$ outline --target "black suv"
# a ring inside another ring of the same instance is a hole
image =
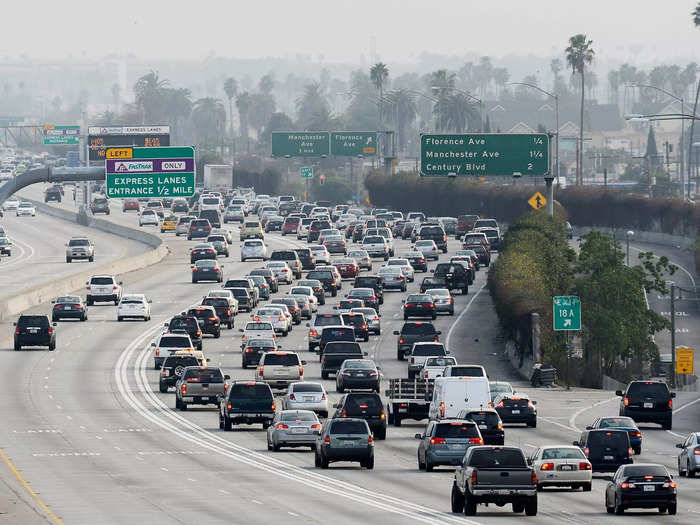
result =
[[[249,365],[256,366],[259,364],[261,355],[267,352],[272,352],[278,349],[277,348],[272,339],[251,339],[242,346],[242,368],[246,369]]]
[[[229,330],[233,328],[234,325],[235,313],[231,308],[231,304],[229,303],[229,299],[221,297],[205,297],[202,301],[202,305],[215,307],[214,308],[219,319],[221,325],[226,325]]]
[[[57,323],[50,323],[48,315],[21,315],[14,324],[15,328],[14,339],[14,350],[19,351],[25,346],[47,346],[50,351],[56,350],[56,329]]]
[[[169,322],[164,325],[170,333],[183,332],[188,334],[192,343],[198,350],[202,350],[202,331],[201,331],[198,319],[194,316],[188,315],[176,315]]]
[[[202,238],[206,239],[210,234],[212,227],[208,219],[197,218],[190,221],[188,230],[187,239],[190,240],[197,238]]]
[[[463,265],[456,263],[439,263],[434,270],[434,277],[445,279],[446,288],[449,290],[460,290],[464,296],[468,293],[469,284],[473,281],[471,274]]]
[[[243,288],[247,289],[251,298],[252,303],[250,304],[251,308],[257,307],[259,300],[259,292],[253,280],[247,278],[235,279],[229,279],[221,286],[228,289],[235,288]]]
[[[673,399],[676,393],[670,392],[666,383],[658,381],[631,381],[624,393],[620,390],[616,391],[616,395],[621,396],[619,415],[630,417],[636,422],[651,422],[660,424],[665,431],[672,429]]]
[[[90,210],[93,215],[99,213],[103,213],[109,216],[110,210],[107,198],[105,197],[95,197],[90,206]]]
[[[432,323],[428,322],[405,322],[402,327],[401,331],[394,331],[393,333],[398,336],[397,347],[397,359],[403,361],[407,355],[411,352],[414,343],[419,342],[439,342],[439,336],[442,331],[437,331]]]
[[[632,459],[633,451],[631,447],[627,431],[623,430],[607,429],[609,430],[585,430],[581,435],[579,441],[574,441],[573,445],[581,448],[591,463],[593,471],[602,472],[614,472],[622,465],[634,463]]]
[[[458,419],[472,420],[477,424],[485,445],[504,445],[504,431],[502,421],[497,411],[493,409],[488,409],[474,410],[466,409],[459,412]]]
[[[44,197],[44,202],[54,201],[61,202],[62,198],[61,188],[58,186],[53,186],[46,189]]]
[[[377,275],[364,275],[356,277],[354,281],[353,288],[372,288],[375,292],[375,296],[378,298],[380,306],[384,302],[383,289],[383,282],[381,277]]]
[[[307,240],[309,244],[316,242],[318,240],[321,230],[325,229],[329,229],[333,228],[332,224],[326,220],[314,220],[310,225]]]
[[[333,297],[337,296],[338,291],[336,287],[335,278],[330,270],[312,270],[306,274],[306,279],[315,279],[321,282],[323,286],[324,292],[330,292]]]
[[[383,441],[386,437],[387,422],[382,400],[379,394],[372,392],[349,392],[343,396],[339,402],[333,406],[337,409],[332,418],[351,418],[364,419],[368,424],[376,439]]]
[[[423,225],[418,232],[417,240],[433,240],[437,246],[443,253],[447,253],[447,238],[444,229],[438,225]]]
[[[315,267],[315,262],[313,254],[309,248],[298,248],[294,249],[301,263],[303,270],[313,270]]]
[[[191,366],[198,367],[201,365],[195,356],[188,355],[186,356],[170,356],[166,357],[162,364],[159,379],[159,389],[161,393],[166,393],[168,389],[175,386],[187,367]]]
[[[220,320],[213,306],[209,306],[199,305],[201,306],[192,307],[187,310],[186,315],[196,317],[199,323],[202,333],[213,335],[214,338],[219,338],[221,330],[220,325]]]
[[[272,391],[269,385],[261,382],[237,381],[231,384],[226,395],[219,406],[219,428],[228,431],[232,430],[232,424],[243,424],[262,423],[263,429],[267,429],[274,418],[276,407]]]

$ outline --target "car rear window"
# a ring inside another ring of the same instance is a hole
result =
[[[297,258],[296,253],[292,250],[288,251],[273,251],[270,257],[270,260],[286,261],[287,260],[294,260]]]
[[[314,279],[325,280],[333,279],[333,274],[329,271],[312,271],[306,276],[310,279]]]
[[[300,365],[300,361],[298,355],[293,353],[284,354],[282,353],[267,353],[264,358],[264,365],[289,366],[296,366]]]
[[[453,422],[449,423],[441,423],[436,425],[434,437],[460,439],[466,439],[480,436],[479,432],[475,424],[460,422]]]
[[[318,315],[315,320],[314,326],[326,326],[337,325],[342,324],[342,317],[339,315],[326,314],[324,315]]]
[[[618,418],[606,418],[602,419],[599,426],[601,429],[606,428],[633,428],[637,426],[632,419],[628,417],[620,417]]]
[[[202,304],[207,305],[213,306],[224,307],[229,306],[228,300],[223,298],[213,298],[209,297],[211,298],[205,298],[202,302]]]
[[[444,235],[444,232],[442,228],[438,226],[430,226],[426,227],[422,227],[420,231],[420,235],[440,235],[440,236]]]
[[[318,392],[323,392],[323,388],[320,384],[306,383],[297,383],[293,385],[293,392],[305,393]]]
[[[74,296],[64,296],[56,299],[56,303],[62,303],[60,304],[66,303],[73,304],[78,303],[78,305],[81,301],[80,297]]]
[[[589,433],[587,445],[590,447],[594,446],[598,447],[602,446],[620,449],[625,449],[629,448],[629,438],[627,432],[623,431],[616,430],[612,431],[593,431]]]
[[[109,277],[92,277],[90,281],[91,286],[92,285],[109,285],[114,284],[114,282],[113,278]]]
[[[264,398],[266,397],[272,400],[272,393],[268,385],[256,384],[237,383],[232,385],[229,397],[236,399],[249,399]]]
[[[636,383],[630,383],[627,393],[627,397],[644,397],[665,398],[669,398],[669,390],[665,383],[646,382]]]
[[[624,471],[623,475],[626,477],[641,477],[648,476],[661,477],[665,477],[669,475],[669,474],[665,467],[658,465],[648,465],[644,466],[628,466],[624,467]]]
[[[162,336],[158,344],[159,346],[164,347],[185,348],[189,347],[190,343],[189,339],[185,337],[166,336]]]
[[[501,448],[477,449],[471,454],[470,465],[479,468],[498,468],[502,469],[511,468],[526,468],[524,456],[520,450]]]
[[[187,367],[192,366],[199,366],[197,359],[193,356],[170,356],[165,359],[163,364],[163,368],[171,368],[179,366]]]
[[[343,353],[356,353],[361,354],[361,348],[359,344],[355,342],[351,342],[331,342],[326,345],[324,349],[324,354]]]
[[[364,394],[358,393],[348,395],[348,398],[345,404],[345,408],[349,411],[378,410],[382,410],[382,402],[380,397],[376,394]]]
[[[281,413],[280,421],[316,421],[316,418],[314,414],[310,412],[300,412],[293,411],[289,412]]]
[[[45,328],[49,326],[48,316],[21,316],[17,323],[19,327],[34,327]]]
[[[422,345],[423,344],[414,346],[412,353],[413,356],[428,356],[445,355],[445,351],[444,346],[438,344],[434,344]]]
[[[184,375],[184,379],[189,380],[196,380],[196,382],[205,383],[223,383],[224,379],[223,375],[219,369],[213,368],[209,368],[203,369],[201,368],[187,369]]]
[[[583,453],[580,449],[570,448],[553,448],[549,449],[545,449],[542,454],[542,460],[561,459],[586,459]]]
[[[479,366],[452,366],[450,375],[458,377],[484,377],[484,370]],[[510,392],[510,389],[506,388],[507,389],[499,389],[493,391],[497,392]]]
[[[348,328],[328,328],[323,330],[322,338],[326,339],[346,339],[350,340],[352,338],[354,341],[354,329],[350,327]]]
[[[401,334],[404,335],[428,335],[435,334],[435,329],[433,325],[429,323],[414,323],[410,324],[406,324],[402,327]]]
[[[260,227],[260,224],[257,222],[245,222],[244,225],[247,228],[256,228]]]
[[[176,329],[185,329],[192,328],[196,326],[196,319],[192,318],[193,319],[174,319],[169,323],[169,327],[171,330]]]
[[[353,435],[368,435],[368,428],[366,423],[358,421],[335,421],[331,423],[330,434]]]
[[[272,330],[272,326],[271,324],[266,322],[265,323],[261,323],[249,322],[251,323],[246,324],[245,330],[256,331],[256,330],[261,331],[270,331]]]
[[[484,423],[490,426],[495,426],[499,423],[500,419],[497,413],[485,411],[473,411],[475,412],[470,412],[465,415],[464,419],[470,419],[477,423]]]

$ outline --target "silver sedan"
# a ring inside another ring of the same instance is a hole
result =
[[[329,408],[327,395],[324,386],[320,383],[303,381],[305,382],[296,382],[289,385],[286,393],[282,401],[282,408],[286,410],[309,410],[314,412],[325,418],[328,417],[328,412]]]
[[[320,434],[321,426],[319,419],[313,411],[305,410],[282,410],[276,414],[271,425],[267,430],[267,446],[268,450],[278,451],[282,447],[290,447],[309,446],[311,450],[315,450],[316,437]]]

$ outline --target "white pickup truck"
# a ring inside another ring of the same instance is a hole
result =
[[[276,343],[277,339],[273,325],[269,322],[263,322],[251,321],[246,323],[245,327],[238,330],[243,333],[241,347],[242,351],[245,347],[246,341],[253,339],[273,339]]]

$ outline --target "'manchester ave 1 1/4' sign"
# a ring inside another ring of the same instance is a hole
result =
[[[111,198],[170,197],[188,197],[195,194],[195,156],[193,147],[125,147],[106,149],[106,197]]]
[[[457,176],[520,175],[524,176],[531,175],[541,176],[549,174],[549,137],[545,134],[499,134],[478,133],[474,134],[422,134],[420,141],[420,171],[422,176]]]

